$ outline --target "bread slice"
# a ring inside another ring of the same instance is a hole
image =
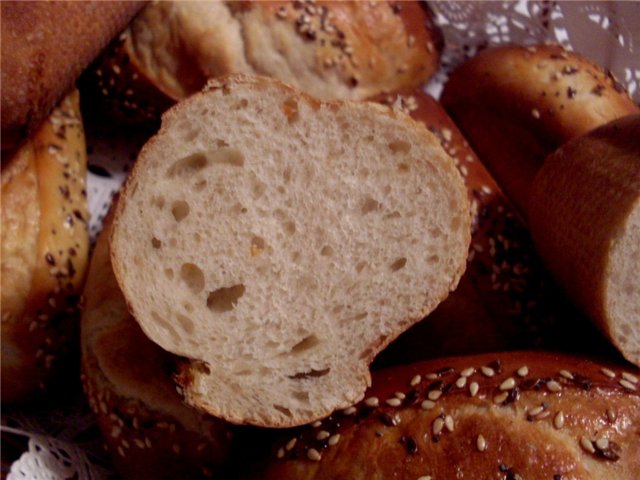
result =
[[[359,400],[370,381],[368,365],[375,355],[401,332],[430,312],[457,284],[464,269],[470,235],[470,212],[464,184],[452,161],[432,134],[407,116],[373,103],[322,103],[278,81],[260,77],[236,76],[210,82],[207,89],[166,112],[160,132],[143,148],[117,208],[112,237],[112,258],[115,273],[132,312],[148,337],[167,350],[190,359],[178,379],[188,403],[231,422],[280,427],[306,423]]]

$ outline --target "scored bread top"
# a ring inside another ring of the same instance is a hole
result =
[[[131,311],[148,337],[167,350],[188,358],[179,378],[187,402],[232,422],[272,426],[289,426],[309,422],[360,399],[370,379],[367,366],[375,355],[402,331],[426,315],[455,288],[464,269],[470,234],[470,214],[464,184],[452,161],[431,133],[405,115],[375,104],[348,102],[319,102],[278,81],[261,77],[236,76],[210,82],[206,89],[164,114],[161,131],[143,148],[117,208],[112,237],[112,258],[115,273]]]

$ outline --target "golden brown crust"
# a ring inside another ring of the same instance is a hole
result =
[[[73,83],[83,70],[124,26],[142,6],[144,2],[36,2],[2,1],[2,32],[2,149],[13,148],[31,133],[49,114],[53,108],[72,87]]]
[[[505,46],[482,51],[455,71],[445,86],[442,97],[442,102],[496,180],[521,213],[525,213],[529,189],[534,176],[546,156],[565,142],[611,120],[638,111],[638,107],[611,74],[576,53],[566,51],[557,45],[541,45],[532,47]]]
[[[287,432],[275,446],[267,468],[257,474],[256,478],[320,479],[337,478],[363,479],[476,478],[515,479],[519,478],[632,479],[640,467],[640,441],[637,435],[637,426],[640,419],[640,388],[637,369],[553,353],[514,352],[442,359],[409,365],[377,373],[364,401],[311,426]]]
[[[78,296],[84,281],[88,252],[88,215],[85,186],[86,168],[86,153],[82,123],[79,110],[79,96],[77,91],[66,97],[32,138],[24,144],[8,162],[6,167],[10,173],[15,169],[14,161],[25,167],[19,175],[3,175],[2,184],[2,402],[19,401],[45,388],[59,370],[72,345],[76,328]]]

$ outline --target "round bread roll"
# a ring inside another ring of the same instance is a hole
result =
[[[527,203],[532,180],[547,155],[566,142],[612,120],[640,110],[610,72],[594,64],[577,53],[567,51],[556,45],[539,45],[529,47],[507,46],[484,50],[460,66],[451,76],[444,89],[441,100],[483,162],[522,215],[526,215]]]
[[[148,339],[128,312],[126,303],[114,276],[110,260],[108,239],[111,221],[110,215],[95,247],[84,292],[85,302],[81,324],[82,372],[83,385],[109,453],[117,470],[124,478],[135,479],[145,478],[164,479],[229,478],[224,466],[230,457],[235,437],[228,424],[184,406],[171,377],[178,359],[162,349]]]
[[[420,85],[434,73],[438,66],[441,38],[432,23],[426,7],[417,2],[328,2],[302,1],[232,2],[154,2],[143,11],[123,34],[86,83],[95,85],[122,112],[133,118],[157,118],[170,104],[202,89],[208,79],[234,73],[257,74],[277,78],[321,99],[363,99],[381,92]]]
[[[440,359],[377,372],[363,401],[311,425],[284,433],[274,447],[265,469],[257,469],[254,479],[329,479],[342,478],[370,480],[394,478],[400,480],[496,478],[501,479],[636,479],[640,466],[640,439],[637,434],[640,421],[640,387],[637,369],[555,353],[516,352]]]
[[[34,135],[2,164],[2,235],[1,282],[2,402],[23,401],[41,391],[59,374],[65,376],[63,368],[77,339],[77,306],[84,279],[88,253],[88,215],[85,186],[87,162],[82,120],[80,116],[78,91],[74,91],[66,97]]]
[[[596,323],[628,360],[640,366],[640,113],[614,121],[569,142],[548,157],[534,179],[529,200],[529,223],[536,246],[551,271],[571,297]]]
[[[15,148],[18,143],[30,135],[69,91],[80,74],[99,53],[126,25],[144,3],[131,1],[89,2],[38,2],[2,1],[1,7],[2,56],[1,69],[2,150]]]

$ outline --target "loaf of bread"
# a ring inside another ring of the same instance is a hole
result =
[[[373,385],[363,401],[311,425],[284,433],[274,447],[266,468],[258,470],[254,478],[267,479],[396,479],[400,480],[433,479],[603,479],[636,480],[640,466],[640,387],[637,369],[562,354],[516,352],[512,353],[448,358],[413,364],[374,373]]]
[[[470,234],[469,207],[462,178],[436,138],[408,116],[368,102],[320,102],[274,79],[237,76],[210,83],[205,91],[179,104],[165,115],[160,132],[143,148],[116,210],[111,251],[115,274],[132,312],[147,336],[165,349],[188,358],[179,380],[187,402],[232,422],[272,426],[296,425],[319,418],[360,398],[369,381],[368,363],[399,333],[428,314],[454,289],[465,267]]]
[[[79,75],[100,52],[126,25],[144,3],[132,1],[88,2],[40,2],[2,1],[1,6],[2,56],[1,69],[2,150],[15,148],[19,143],[30,135],[70,90]]]
[[[2,403],[25,400],[43,390],[59,374],[65,375],[64,368],[77,339],[77,306],[84,279],[88,253],[88,216],[85,186],[87,162],[82,121],[79,109],[79,96],[77,90],[66,97],[34,135],[9,158],[3,158],[1,214],[2,218],[1,301]]]
[[[531,231],[537,248],[551,271],[571,297],[596,323],[628,360],[640,366],[640,114],[634,114],[609,123],[567,143],[547,158],[535,178],[530,193],[528,213]]]
[[[363,99],[381,92],[420,85],[434,73],[438,66],[441,39],[425,6],[417,2],[323,2],[307,1],[231,2],[153,2],[139,15],[88,78],[87,85],[96,85],[103,96],[119,110],[135,118],[154,118],[171,104],[200,90],[209,78],[235,73],[256,74],[277,78],[321,99]]]
[[[451,76],[444,89],[441,100],[476,152],[499,184],[521,213],[525,214],[531,182],[546,156],[567,141],[612,120],[640,110],[610,73],[576,53],[567,51],[556,45],[541,45],[529,47],[507,46],[484,50],[460,66]]]

